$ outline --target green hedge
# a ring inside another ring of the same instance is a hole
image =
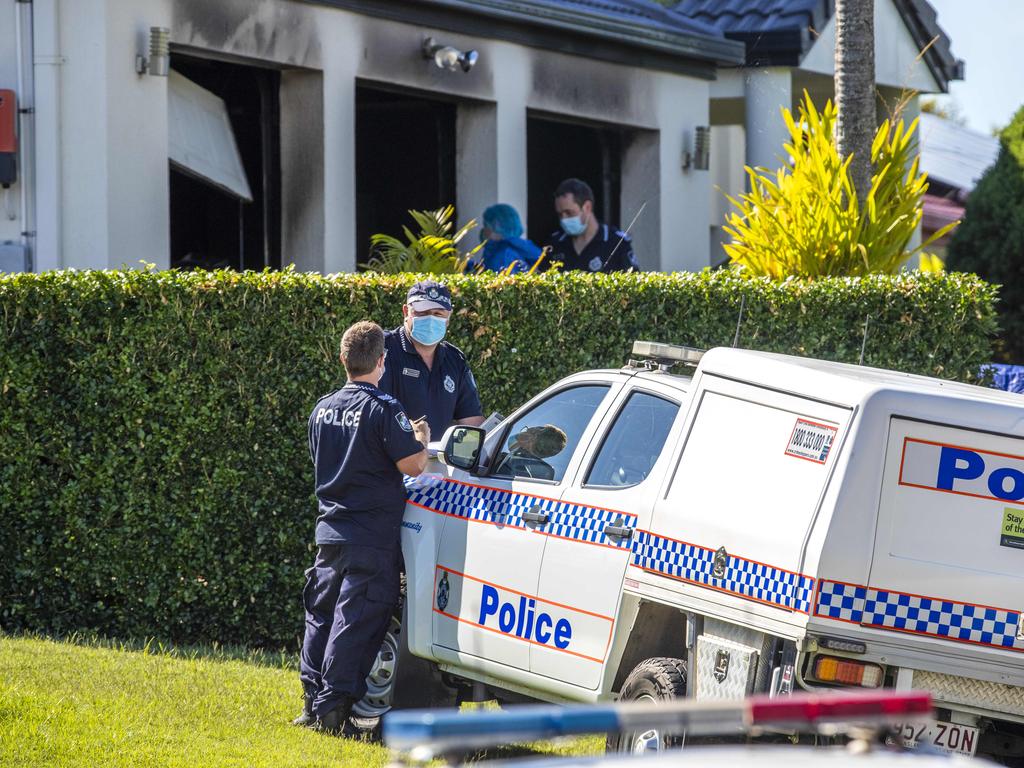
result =
[[[157,636],[180,642],[216,641],[260,645],[292,645],[301,630],[300,590],[313,532],[312,476],[305,445],[305,420],[316,398],[340,384],[337,345],[344,327],[364,317],[395,327],[410,276],[128,272],[68,272],[0,277],[0,626],[9,630],[92,631],[122,636]],[[866,363],[966,380],[989,358],[995,289],[971,276],[901,276],[780,283],[747,280],[723,271],[703,274],[565,275],[508,278],[452,277],[457,309],[449,337],[466,351],[477,376],[486,409],[508,411],[540,389],[576,369],[622,365],[635,337],[708,347],[732,343],[741,296],[747,297],[739,342],[745,346],[856,362],[865,315],[871,316]]]

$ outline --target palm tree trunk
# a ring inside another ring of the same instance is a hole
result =
[[[850,173],[858,199],[862,204],[870,188],[872,172],[871,157],[871,145],[877,127],[876,122],[874,40],[874,0],[836,0],[835,90],[837,110],[836,137],[839,156],[844,160],[852,154]]]

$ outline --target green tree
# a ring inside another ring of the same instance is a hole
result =
[[[1002,330],[997,349],[1006,362],[1024,363],[1024,106],[1000,134],[1000,152],[996,161],[981,179],[967,201],[964,222],[957,230],[949,246],[947,268],[951,270],[974,272],[988,281],[1001,284],[1000,319]]]

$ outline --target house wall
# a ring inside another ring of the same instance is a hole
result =
[[[172,45],[183,53],[282,68],[282,260],[304,270],[331,272],[355,268],[355,89],[357,81],[412,89],[457,102],[458,204],[461,219],[477,216],[487,204],[502,200],[526,212],[526,114],[530,109],[629,129],[634,139],[625,150],[621,207],[624,225],[647,202],[634,230],[638,256],[647,268],[700,269],[710,262],[706,231],[710,215],[710,173],[681,168],[681,156],[695,126],[708,124],[709,82],[694,77],[640,69],[354,14],[343,10],[283,0],[35,0],[36,12],[53,18],[53,29],[37,28],[37,36],[60,61],[36,123],[55,149],[44,160],[38,203],[49,218],[48,231],[41,235],[37,264],[43,268],[137,266],[140,260],[168,267],[167,80],[134,73],[135,54],[146,50],[149,26],[170,26]],[[420,44],[428,34],[447,44],[480,51],[480,63],[469,73],[442,71],[421,57]],[[11,66],[5,41],[15,0],[0,0],[0,79]]]
[[[878,0],[874,5],[876,82],[880,85],[929,93],[936,93],[941,91],[927,65],[920,56],[920,52],[892,0]],[[835,21],[834,15],[801,63],[800,68],[806,71],[829,75],[834,75]]]
[[[9,89],[18,92],[18,58],[16,54],[17,42],[17,12],[15,0],[0,0],[0,51],[8,52],[0,57],[0,89]],[[24,225],[21,197],[22,193],[21,172],[22,161],[19,157],[19,183],[14,184],[7,190],[0,189],[0,244],[7,242],[21,242],[21,235]],[[18,107],[22,106],[21,94],[18,94]]]
[[[169,24],[170,9],[165,0],[111,0],[85,3],[66,0],[36,0],[30,5],[34,16],[36,153],[23,161],[34,163],[37,207],[35,269],[138,266],[141,261],[167,266],[168,224],[166,82],[161,78],[139,78],[134,71],[134,53],[145,48],[149,25]]]

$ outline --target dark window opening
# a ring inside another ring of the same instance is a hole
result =
[[[542,245],[559,226],[554,210],[553,193],[560,182],[569,177],[579,178],[592,187],[595,197],[595,211],[601,222],[624,226],[620,219],[623,133],[616,129],[563,121],[531,115],[527,120],[528,224],[530,240]]]
[[[359,85],[356,89],[356,255],[358,264],[365,264],[370,254],[370,239],[373,234],[384,233],[403,239],[403,225],[414,229],[408,210],[434,210],[456,202],[456,104]]]
[[[281,265],[281,188],[279,99],[280,75],[279,71],[173,54],[171,63],[174,69],[190,80],[224,100],[234,135],[252,194],[253,202],[246,202],[173,166],[170,171],[170,220],[171,266],[181,268],[279,269]]]

